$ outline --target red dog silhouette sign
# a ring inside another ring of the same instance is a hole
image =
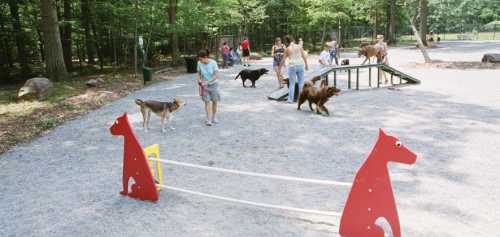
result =
[[[390,225],[391,236],[397,237],[401,237],[400,225],[396,206],[387,166],[388,162],[395,162],[407,164],[413,164],[416,160],[416,155],[404,146],[397,138],[387,135],[380,129],[378,139],[371,153],[358,171],[355,178],[342,215],[341,219],[339,232],[342,237],[384,237],[384,230],[379,223],[382,218]]]
[[[124,136],[124,147],[123,174],[122,178],[123,190],[119,193],[130,197],[142,200],[147,200],[155,202],[159,199],[157,191],[152,174],[151,173],[149,165],[143,150],[129,122],[127,114],[126,113],[116,120],[110,129],[111,135],[120,135]],[[129,193],[128,188],[130,178],[132,178],[134,182],[131,187],[131,191]]]

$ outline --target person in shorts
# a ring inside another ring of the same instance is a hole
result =
[[[248,38],[245,38],[243,42],[241,43],[242,55],[242,59],[243,66],[251,66],[249,65],[250,55],[250,44]]]
[[[217,64],[214,60],[209,58],[209,52],[207,49],[199,50],[198,56],[198,60],[199,59],[197,68],[198,74],[197,81],[200,88],[200,94],[201,98],[205,105],[206,118],[206,125],[211,126],[217,123],[216,117],[217,107],[220,100],[219,77]]]
[[[280,39],[279,37],[275,39],[275,42],[271,50],[273,59],[273,66],[274,70],[276,73],[278,81],[279,88],[283,88],[284,84],[282,72],[280,69],[284,53],[286,48],[282,42],[281,37]]]

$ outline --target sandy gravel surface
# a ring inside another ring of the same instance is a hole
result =
[[[121,197],[122,139],[110,136],[108,129],[117,116],[127,111],[143,146],[155,143],[160,145],[162,158],[204,165],[257,172],[350,182],[375,142],[379,126],[397,136],[419,156],[414,166],[391,165],[390,169],[404,236],[500,236],[498,213],[500,209],[499,161],[500,146],[500,70],[468,70],[412,67],[408,65],[422,61],[420,53],[413,48],[395,48],[390,51],[392,65],[422,80],[422,84],[395,90],[379,89],[345,93],[327,103],[334,115],[327,117],[314,115],[307,110],[297,111],[293,105],[270,101],[265,97],[277,87],[272,73],[258,81],[256,89],[243,89],[240,81],[232,80],[241,67],[222,71],[222,102],[218,125],[210,128],[203,125],[204,117],[192,74],[181,76],[176,80],[155,84],[93,112],[60,126],[50,133],[29,143],[20,145],[0,157],[0,236],[221,236],[236,237],[259,236],[337,236],[339,218],[335,218],[262,209],[228,203],[167,191],[161,192],[159,203],[153,204]],[[328,211],[341,211],[349,190],[342,187],[335,188],[203,171],[164,165],[166,184],[213,194],[267,203]],[[146,134],[140,127],[141,117],[134,98],[168,100],[177,95],[187,100],[187,106],[174,117],[172,125],[175,129],[161,134],[157,117],[152,118],[152,129]],[[484,52],[500,51],[500,42],[443,42],[440,48],[429,50],[434,59],[466,61],[479,60]],[[270,68],[271,60],[265,59],[252,66]],[[361,62],[356,57],[350,63]],[[355,54],[343,54],[351,58]]]

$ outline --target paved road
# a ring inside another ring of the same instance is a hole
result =
[[[167,191],[163,191],[157,204],[136,201],[119,196],[121,185],[122,139],[110,136],[108,129],[117,116],[127,111],[143,145],[160,144],[162,158],[198,164],[257,172],[350,182],[373,145],[379,126],[398,136],[410,149],[420,154],[415,166],[389,165],[404,236],[500,236],[498,217],[500,189],[497,181],[500,162],[495,155],[500,153],[500,91],[499,70],[460,70],[426,69],[406,67],[406,63],[422,60],[418,51],[410,48],[399,48],[390,50],[392,64],[422,80],[423,84],[396,91],[383,89],[346,93],[328,103],[334,115],[330,117],[317,116],[306,110],[296,111],[295,106],[267,100],[266,96],[274,89],[276,83],[271,74],[257,82],[257,89],[243,89],[239,81],[232,80],[240,68],[222,71],[222,102],[218,126],[208,128],[203,125],[204,118],[193,75],[180,76],[177,80],[155,84],[104,107],[58,127],[47,135],[16,147],[0,157],[0,236],[281,236],[335,236],[338,228],[338,218],[265,210]],[[168,166],[164,166],[165,181],[170,185],[214,194],[268,203],[329,211],[341,211],[348,189],[277,181]],[[179,95],[189,103],[174,119],[172,125],[175,129],[161,134],[157,117],[152,120],[153,128],[146,134],[140,127],[140,114],[133,100],[137,98],[167,100]],[[441,48],[431,50],[431,56],[441,59],[479,60],[483,52],[500,48],[500,42],[464,42],[460,43],[443,43]],[[270,60],[257,63],[269,68]]]

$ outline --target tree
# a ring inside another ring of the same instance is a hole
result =
[[[62,42],[63,52],[65,64],[68,70],[72,70],[72,39],[71,41],[72,33],[72,8],[71,6],[72,0],[64,0],[64,20],[62,30]]]
[[[391,44],[395,44],[396,42],[396,18],[396,0],[389,0],[389,19],[388,38],[388,43]]]
[[[19,61],[21,65],[21,71],[23,75],[28,75],[31,71],[28,62],[28,54],[26,49],[26,45],[24,32],[22,28],[20,19],[19,12],[18,0],[9,0],[8,2],[10,9],[12,20],[12,25],[14,32],[16,43]]]
[[[170,43],[172,51],[172,59],[174,62],[177,61],[179,54],[179,46],[177,30],[177,0],[169,0],[168,17],[169,21],[169,25],[171,29],[170,39]]]
[[[59,29],[58,23],[56,3],[55,0],[40,0],[41,20],[41,26],[43,34],[44,41],[46,69],[47,75],[51,79],[57,81],[66,79],[68,75],[64,61],[62,46]]]
[[[95,64],[94,55],[95,57],[95,52],[93,40],[91,30],[91,6],[90,8],[91,3],[90,0],[81,0],[81,24],[84,29],[85,35],[85,42],[88,61],[89,64]]]
[[[420,37],[422,42],[424,46],[427,46],[427,39],[428,27],[427,23],[428,15],[428,0],[420,0]]]
[[[417,42],[418,48],[420,49],[426,63],[431,63],[432,61],[427,51],[426,50],[424,45],[420,37],[420,35],[416,27],[416,20],[418,16],[418,8],[416,8],[416,10],[413,16],[411,17],[410,22],[411,27]]]

